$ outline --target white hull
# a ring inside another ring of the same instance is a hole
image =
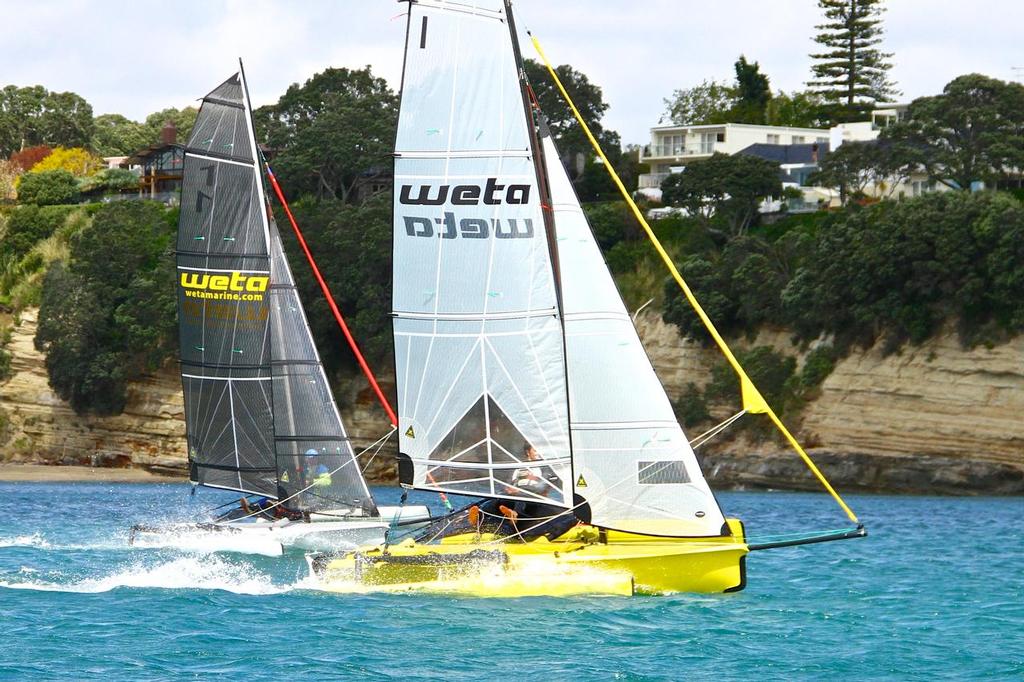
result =
[[[424,506],[406,507],[379,507],[380,517],[355,517],[339,518],[331,514],[312,514],[309,522],[283,520],[271,521],[261,517],[209,523],[183,523],[157,528],[137,527],[132,530],[130,542],[133,546],[154,548],[165,547],[206,553],[227,552],[279,556],[289,549],[320,551],[336,551],[353,549],[362,545],[384,543],[385,532],[393,522],[401,522],[403,531],[412,530],[430,521],[430,511]]]

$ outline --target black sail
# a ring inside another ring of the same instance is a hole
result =
[[[277,497],[277,472],[274,443],[272,372],[271,368],[269,227],[242,74],[236,74],[205,96],[186,147],[177,246],[177,275],[180,351],[191,480],[197,484]]]
[[[362,475],[339,414],[310,331],[291,271],[283,251],[276,225],[270,224],[272,278],[270,292],[273,374],[274,424],[280,499],[288,499],[287,507],[306,511],[336,510],[376,515],[376,508]]]

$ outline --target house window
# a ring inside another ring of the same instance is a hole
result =
[[[718,132],[716,138],[717,142],[721,142],[724,143],[725,141],[725,133],[723,132]]]
[[[792,135],[792,144],[804,144],[805,142],[805,137],[803,136],[794,135],[793,137]]]
[[[776,134],[767,134],[767,143],[769,144],[776,145],[780,144],[780,135]]]
[[[828,137],[817,137],[816,140],[819,144],[822,143],[827,143],[830,141]]]
[[[710,154],[714,152],[714,147],[718,134],[714,133],[701,133],[701,139],[700,154]],[[723,138],[724,140],[724,133]]]
[[[661,145],[657,155],[662,156],[676,156],[682,154],[683,139],[683,135],[664,135],[661,139]]]

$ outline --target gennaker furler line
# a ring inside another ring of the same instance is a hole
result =
[[[423,506],[378,507],[366,483],[328,384],[265,193],[262,158],[256,144],[244,73],[242,69],[205,96],[186,147],[176,256],[181,368],[191,483],[243,493],[239,506],[210,521],[134,527],[130,538],[134,544],[170,544],[275,555],[292,546],[303,549],[337,549],[384,541],[386,531],[395,523],[429,522],[429,510]],[[373,445],[382,447],[390,432]]]
[[[416,538],[336,555],[310,555],[312,573],[322,588],[337,591],[435,591],[486,596],[564,595],[590,593],[725,592],[744,588],[746,554],[780,543],[748,544],[740,521],[726,517],[702,475],[691,444],[680,427],[605,264],[525,76],[509,1],[410,1],[395,166],[393,313],[399,408],[399,476],[402,486],[481,497],[481,501],[430,525]],[[861,527],[789,540],[791,545],[865,535]],[[764,400],[740,370],[746,410],[758,411]]]

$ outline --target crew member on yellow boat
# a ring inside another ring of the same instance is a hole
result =
[[[527,466],[515,470],[512,480],[512,487],[541,496],[548,497],[552,492],[561,491],[561,480],[549,466]],[[528,463],[541,461],[541,456],[531,444],[525,443],[523,447],[524,456]]]

